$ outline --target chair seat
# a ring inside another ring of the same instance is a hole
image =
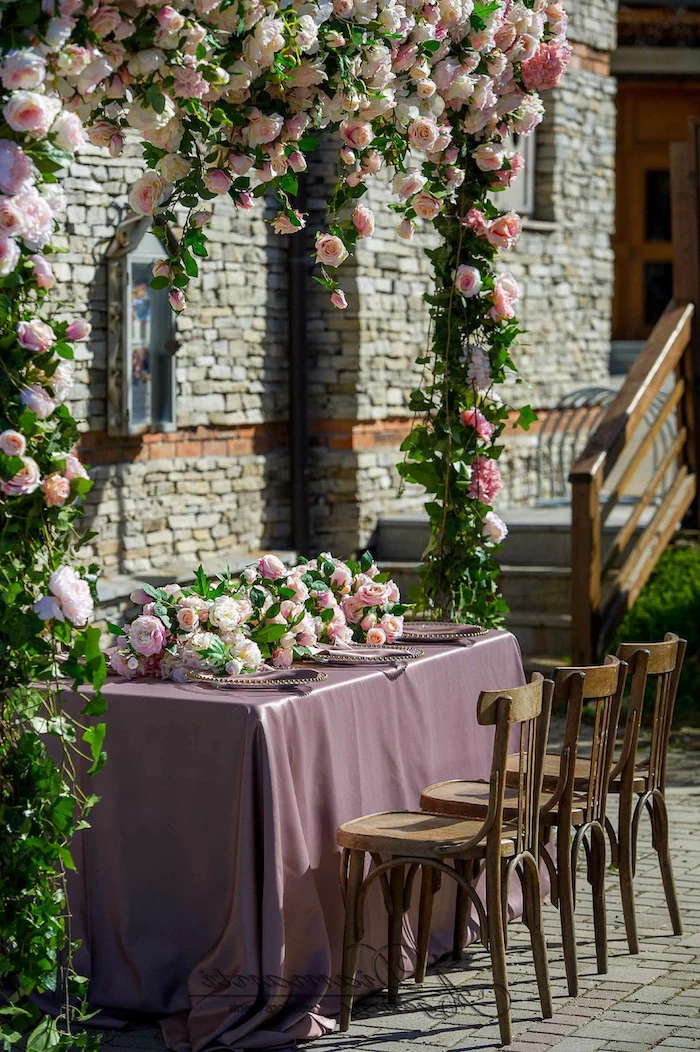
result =
[[[401,811],[379,813],[360,817],[343,824],[338,830],[337,841],[341,847],[381,854],[402,855],[413,857],[445,857],[439,848],[448,848],[469,840],[479,833],[482,823],[478,818],[473,820],[423,812]],[[464,851],[465,857],[480,858],[486,855],[486,839]],[[505,832],[500,850],[504,858],[514,854],[514,845]]]
[[[425,810],[448,815],[483,819],[488,806],[489,794],[489,784],[482,781],[452,780],[431,785],[421,792],[420,806]],[[517,787],[506,786],[504,801],[504,819],[511,821],[517,818]],[[541,819],[544,825],[555,825],[557,821],[557,811],[556,807],[549,811],[541,811]],[[574,825],[582,823],[584,815],[582,808],[577,808],[575,799],[572,813],[572,821]],[[543,806],[550,800],[551,792],[542,792],[539,806]]]
[[[544,772],[543,787],[551,792],[555,787],[558,781],[560,766],[560,755],[555,753],[546,753],[544,763]],[[590,781],[591,763],[590,759],[586,757],[577,757],[575,767],[575,774],[574,789],[578,792],[586,792]],[[640,768],[638,773],[635,777],[633,784],[633,792],[643,792],[646,787],[646,779]],[[610,782],[609,791],[613,793],[619,793],[622,779],[618,778]],[[517,770],[517,755],[508,761],[508,770]]]

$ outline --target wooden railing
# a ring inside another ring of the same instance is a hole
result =
[[[575,665],[597,661],[623,615],[635,600],[679,524],[692,507],[692,525],[700,527],[700,502],[696,499],[698,464],[700,460],[700,367],[700,119],[690,119],[688,141],[671,144],[671,180],[673,243],[673,302],[669,304],[645,344],[640,355],[571,471],[572,497],[572,565],[571,582],[572,660]],[[676,426],[673,440],[652,470],[652,475],[603,555],[604,527],[649,454],[655,439],[674,413]],[[651,423],[645,418],[653,405],[656,413]]]
[[[603,528],[627,489],[671,413],[682,408],[688,387],[685,377],[680,374],[670,391],[663,391],[670,376],[678,370],[691,345],[692,304],[681,306],[670,305],[655,327],[617,395],[571,471],[572,497],[572,573],[571,577],[572,661],[576,665],[598,660],[603,645],[626,610],[633,603],[696,494],[696,476],[687,463],[689,424],[680,422],[674,439],[663,455],[652,476],[603,556]],[[639,536],[634,537],[645,510],[651,506],[671,472],[673,476],[660,504]],[[646,416],[654,403],[659,411],[639,442],[639,430],[647,425]],[[603,500],[605,485],[622,457],[621,471]]]

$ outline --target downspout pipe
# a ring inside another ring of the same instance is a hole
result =
[[[287,278],[288,300],[287,317],[289,379],[290,472],[291,494],[291,541],[296,554],[308,556],[310,546],[308,464],[309,429],[307,336],[308,269],[310,265],[307,234],[305,228],[288,237]],[[307,209],[308,195],[307,175],[303,172],[299,177],[299,187],[295,202],[297,208],[304,213]]]

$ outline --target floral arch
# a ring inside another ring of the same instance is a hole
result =
[[[417,223],[434,223],[443,241],[433,252],[432,345],[422,359],[427,382],[410,396],[416,424],[404,445],[403,477],[426,487],[432,536],[421,575],[426,604],[437,611],[497,623],[501,609],[493,555],[506,529],[491,507],[500,487],[498,439],[509,413],[492,390],[514,366],[509,350],[517,334],[515,279],[494,267],[498,250],[512,246],[521,230],[519,216],[496,208],[497,192],[519,175],[523,158],[505,145],[509,133],[528,134],[543,117],[539,92],[555,86],[567,65],[566,18],[559,0],[402,0],[116,0],[10,0],[2,4],[0,163],[0,503],[3,513],[0,572],[2,863],[8,907],[0,924],[0,980],[12,974],[18,985],[0,1031],[11,1045],[34,1026],[34,1044],[78,1046],[88,1038],[69,1034],[76,1008],[67,1001],[57,1021],[41,1016],[25,999],[34,990],[50,989],[71,973],[65,889],[70,837],[95,801],[77,786],[72,749],[86,754],[92,772],[104,761],[101,687],[106,672],[96,629],[89,627],[98,567],[81,565],[77,521],[90,478],[73,451],[78,431],[68,408],[74,343],[90,336],[86,320],[57,321],[53,311],[52,241],[65,205],[60,176],[86,139],[118,156],[129,128],[141,137],[146,170],[130,191],[130,202],[164,244],[169,223],[183,229],[178,243],[153,268],[153,287],[167,288],[173,311],[186,309],[186,290],[207,250],[208,202],[227,194],[238,209],[250,209],[269,189],[280,203],[273,230],[289,237],[307,221],[296,206],[297,180],[324,127],[338,132],[338,180],[328,199],[327,227],[316,239],[317,278],[339,310],[346,307],[340,267],[359,239],[371,236],[375,218],[361,199],[372,176],[390,170],[398,235],[410,241]],[[93,688],[79,716],[62,711],[58,680],[59,671]],[[64,748],[59,762],[48,759],[41,733],[55,733]],[[526,427],[533,414],[524,406],[519,419]]]

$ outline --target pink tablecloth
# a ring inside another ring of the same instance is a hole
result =
[[[520,685],[524,678],[518,643],[508,632],[493,632],[467,646],[426,646],[425,656],[402,671],[359,668],[328,669],[328,680],[307,695],[215,689],[147,680],[108,683],[108,764],[89,786],[102,797],[78,853],[79,874],[72,892],[76,937],[84,939],[76,967],[91,978],[90,1001],[94,1006],[159,1013],[169,1047],[184,1052],[211,1044],[221,1047],[270,1047],[322,1032],[337,1011],[343,919],[335,831],[342,821],[379,810],[417,807],[421,788],[444,777],[488,777],[493,732],[476,724],[475,703],[480,690]],[[359,969],[366,989],[382,986],[386,918],[377,882],[368,897],[365,945]],[[451,948],[454,890],[445,886],[436,903],[431,953],[439,955]]]

